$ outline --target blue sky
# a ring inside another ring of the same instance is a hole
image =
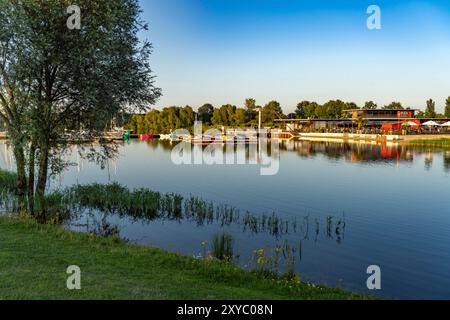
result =
[[[241,107],[245,98],[254,97],[260,105],[274,99],[280,102],[285,112],[292,112],[300,100],[313,100],[322,103],[333,98],[360,103],[371,99],[382,105],[397,100],[410,107],[423,108],[427,99],[436,99],[438,111],[442,111],[446,97],[450,96],[450,1],[426,0],[342,0],[141,0],[144,19],[150,24],[150,30],[142,35],[153,43],[152,67],[157,75],[157,85],[161,87],[164,95],[156,106],[191,105],[194,109],[207,102],[219,105],[230,103]],[[367,6],[377,4],[382,10],[382,30],[367,30]]]

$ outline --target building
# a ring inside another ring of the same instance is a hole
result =
[[[400,130],[402,126],[405,122],[415,121],[420,122],[416,117],[416,110],[410,109],[353,109],[344,111],[344,117],[341,119],[279,119],[275,121],[286,125],[286,130],[291,132],[300,131],[342,131],[340,132],[351,131],[357,129],[366,129],[376,131],[383,131]]]
[[[343,111],[348,114],[348,118],[355,120],[359,118],[369,121],[387,121],[406,120],[410,120],[415,119],[415,115],[417,110],[407,109],[352,109]]]

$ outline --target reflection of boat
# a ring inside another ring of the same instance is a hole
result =
[[[139,136],[139,140],[144,141],[148,140],[152,140],[153,138],[153,134],[142,134]]]
[[[238,135],[234,137],[234,142],[237,143],[254,143],[258,141],[258,138],[254,136]]]
[[[206,134],[201,136],[197,135],[183,137],[182,140],[196,144],[223,144],[227,143],[238,144],[244,144],[255,143],[258,141],[257,137],[244,136],[244,135],[229,136],[220,134],[214,135],[210,135]]]
[[[129,133],[129,138],[131,134],[131,131],[127,131],[122,128],[118,128],[116,127],[109,131],[104,133],[103,137],[106,139],[113,140],[124,140],[125,138],[125,134],[128,133]]]
[[[172,140],[172,135],[170,134],[161,134],[159,139],[162,140]]]

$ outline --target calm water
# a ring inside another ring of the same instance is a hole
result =
[[[118,159],[110,162],[105,170],[77,158],[75,149],[71,157],[77,165],[70,168],[53,182],[57,187],[80,183],[117,181],[131,188],[144,187],[163,192],[174,192],[186,195],[195,195],[218,204],[232,205],[244,213],[248,210],[257,215],[275,215],[290,222],[297,221],[295,230],[290,226],[286,234],[255,233],[242,224],[222,225],[216,222],[200,225],[193,222],[145,221],[109,216],[107,220],[119,226],[121,236],[136,242],[155,246],[189,255],[202,254],[202,241],[210,241],[217,232],[225,231],[234,237],[234,253],[239,255],[237,263],[248,268],[254,250],[288,243],[295,251],[295,267],[305,281],[341,287],[360,292],[366,292],[367,269],[368,265],[379,265],[382,271],[382,290],[376,293],[385,298],[450,298],[450,152],[417,150],[408,147],[316,142],[286,142],[281,145],[279,174],[272,176],[261,176],[259,167],[254,165],[210,166],[174,165],[171,160],[172,146],[167,142],[149,142],[134,142],[122,145]],[[5,146],[0,144],[0,166],[5,168],[12,167]],[[344,226],[336,230],[338,221],[345,221]],[[83,223],[89,218],[84,216],[77,223]]]

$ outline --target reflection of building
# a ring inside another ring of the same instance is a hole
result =
[[[385,163],[389,161],[404,161],[409,162],[413,160],[415,152],[406,145],[390,145],[382,144],[360,143],[334,142],[315,142],[304,140],[290,140],[281,142],[280,149],[283,150],[295,152],[301,157],[311,157],[320,154],[325,155],[327,158],[336,160],[340,159],[344,159],[351,162],[356,162]]]

